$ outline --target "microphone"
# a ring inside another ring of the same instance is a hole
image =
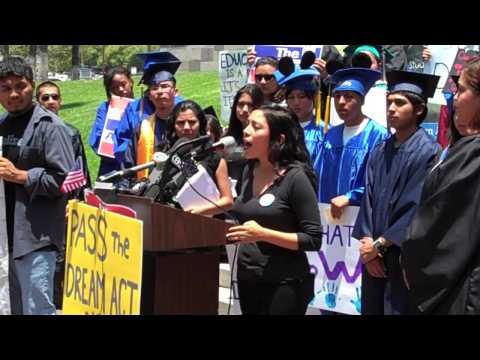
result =
[[[103,182],[119,177],[121,177],[135,173],[142,170],[152,168],[156,166],[161,166],[169,159],[168,155],[162,152],[156,152],[153,156],[153,160],[147,163],[134,166],[130,168],[111,172],[106,174],[99,177],[99,182]]]
[[[188,146],[189,146],[189,149],[195,147],[204,145],[210,142],[210,136],[208,135],[204,135],[191,140],[187,140],[189,139],[183,137],[177,140],[172,148],[168,153],[171,155]]]
[[[211,144],[205,148],[199,149],[201,150],[191,152],[191,156],[195,159],[204,156],[209,153],[220,150],[226,150],[228,151],[232,149],[237,146],[236,142],[233,136],[227,136],[223,138],[222,138],[217,142]]]

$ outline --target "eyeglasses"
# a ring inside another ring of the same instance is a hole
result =
[[[46,94],[42,95],[40,99],[45,102],[49,100],[51,97],[54,101],[58,101],[60,97],[58,94]]]
[[[274,75],[270,74],[256,74],[255,76],[255,80],[259,82],[263,79],[267,82],[271,81],[274,77]]]

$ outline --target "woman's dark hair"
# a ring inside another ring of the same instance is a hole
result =
[[[317,179],[314,171],[312,167],[309,154],[305,144],[304,132],[294,112],[281,106],[275,105],[271,106],[263,106],[259,108],[263,113],[267,121],[270,130],[269,153],[268,158],[270,162],[276,166],[288,169],[296,167],[302,168],[305,172],[316,192],[317,189]],[[280,143],[280,139],[282,134],[284,135],[284,141]]]
[[[132,98],[133,96],[133,80],[132,80],[130,71],[125,67],[120,65],[112,67],[106,69],[104,74],[103,81],[106,92],[107,98],[110,99],[111,97],[111,90],[110,90],[112,85],[113,79],[116,75],[124,75],[129,79],[132,84]]]
[[[207,124],[207,131],[209,126],[211,132],[214,136],[214,142],[216,142],[221,138],[222,134],[222,127],[218,119],[214,116],[210,114],[206,114]]]
[[[256,109],[262,105],[264,101],[264,97],[262,92],[259,87],[253,84],[247,84],[238,90],[234,98],[231,110],[230,120],[225,136],[233,136],[238,144],[243,144],[243,126],[241,122],[238,118],[236,114],[236,108],[240,98],[243,94],[247,94],[252,98],[253,108]]]
[[[476,56],[468,61],[463,71],[462,70],[463,77],[468,86],[473,90],[473,92],[476,96],[480,96],[480,56]],[[472,128],[476,129],[480,129],[480,118],[479,114],[475,114],[473,119],[471,119],[471,124]]]
[[[166,134],[169,145],[169,147],[173,146],[178,139],[175,129],[175,123],[180,113],[188,110],[192,111],[199,121],[199,135],[206,135],[207,131],[207,119],[204,112],[200,106],[195,102],[191,100],[186,100],[179,103],[175,106],[173,110],[170,118],[167,122],[166,129]]]
[[[427,101],[422,97],[416,94],[410,92],[404,91],[399,91],[394,93],[399,94],[405,97],[409,100],[413,107],[415,112],[419,107],[423,107],[423,111],[420,115],[417,120],[417,125],[420,125],[425,119],[428,113]]]
[[[466,66],[463,71],[464,77],[466,81],[475,92],[478,95],[480,95],[480,56],[475,56],[467,62]]]
[[[448,107],[452,110],[450,112],[449,127],[448,131],[449,145],[453,145],[459,140],[463,137],[456,128],[454,118],[455,118],[455,114],[453,104],[451,104],[453,105]]]

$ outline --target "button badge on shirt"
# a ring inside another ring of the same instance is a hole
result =
[[[275,200],[275,196],[274,195],[269,193],[270,194],[266,194],[260,197],[259,202],[262,207],[267,207],[271,205],[272,205]]]

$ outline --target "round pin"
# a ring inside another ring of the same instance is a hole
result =
[[[264,194],[259,200],[260,205],[263,207],[267,207],[271,205],[274,201],[275,200],[275,196],[272,194]]]

